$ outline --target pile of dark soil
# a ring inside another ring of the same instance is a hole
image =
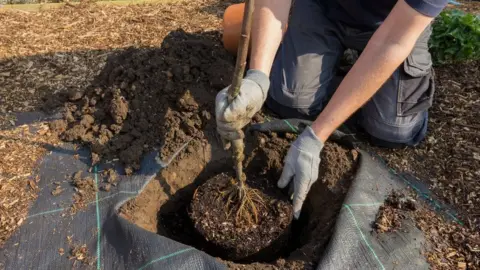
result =
[[[417,205],[416,201],[412,198],[396,191],[392,191],[392,192],[386,199],[383,205],[379,209],[374,224],[374,228],[377,233],[381,233],[390,232],[398,230],[401,230],[402,225],[402,221],[408,218],[413,220],[414,214],[411,212],[417,210]]]
[[[257,192],[258,197],[253,197],[256,209],[256,221],[253,213],[246,210],[251,216],[236,216],[240,205],[234,205],[241,202],[232,202],[220,194],[232,186],[232,175],[222,173],[210,179],[198,188],[194,194],[191,204],[190,216],[194,224],[195,229],[207,240],[223,251],[223,258],[234,260],[249,258],[248,261],[255,261],[256,256],[264,260],[269,257],[275,258],[288,241],[293,214],[292,204],[288,202],[287,196],[283,195],[278,188],[267,180],[253,175],[247,175],[247,185]]]
[[[157,48],[170,32],[180,28],[188,32],[206,31],[221,28],[221,15],[231,1],[206,0],[204,1],[176,1],[160,2],[136,5],[98,5],[90,0],[74,6],[67,4],[59,8],[47,9],[42,8],[37,12],[23,12],[7,9],[0,10],[0,25],[10,25],[9,29],[0,29],[0,36],[8,36],[8,39],[3,39],[0,48],[0,117],[0,128],[12,126],[11,121],[16,121],[15,112],[36,111],[43,107],[51,107],[62,104],[50,99],[66,91],[86,89],[102,69],[108,56],[114,52],[132,46],[139,48]],[[51,100],[47,106],[42,105]]]
[[[63,112],[63,119],[52,123],[51,128],[58,131],[62,140],[78,142],[89,146],[92,151],[92,165],[103,159],[111,160],[118,157],[125,166],[127,174],[139,169],[142,155],[163,145],[162,154],[170,154],[191,137],[202,139],[205,123],[211,119],[213,109],[212,105],[216,92],[227,85],[231,77],[233,68],[232,59],[220,46],[218,33],[205,33],[200,36],[179,31],[171,33],[164,41],[160,49],[140,49],[130,48],[123,52],[110,56],[105,67],[93,84],[84,91],[75,90],[69,93]]]

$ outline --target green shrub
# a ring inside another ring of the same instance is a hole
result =
[[[445,10],[435,20],[429,46],[432,54],[434,63],[439,64],[480,58],[480,18],[474,15],[457,10]]]

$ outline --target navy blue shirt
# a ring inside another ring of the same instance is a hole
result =
[[[375,29],[383,22],[398,0],[317,0],[325,6],[327,10],[326,14],[330,19],[340,21],[353,27],[367,29]],[[431,17],[436,17],[446,6],[448,4],[448,0],[405,0],[412,8],[425,15]]]

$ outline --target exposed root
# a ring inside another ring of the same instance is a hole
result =
[[[220,192],[220,198],[226,201],[225,206],[225,212],[228,218],[235,210],[235,221],[238,223],[242,221],[246,221],[250,225],[254,224],[258,224],[258,210],[257,205],[265,205],[264,201],[260,194],[258,190],[249,187],[243,182],[237,182],[232,179],[229,187],[225,190]]]

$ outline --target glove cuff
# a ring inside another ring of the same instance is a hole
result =
[[[246,74],[245,79],[248,79],[258,84],[263,92],[263,96],[264,100],[266,99],[268,90],[269,90],[270,84],[270,80],[268,76],[260,70],[259,70],[252,69],[248,70]]]
[[[295,142],[298,148],[307,150],[310,152],[321,152],[324,146],[324,144],[316,135],[313,130],[310,126],[307,126],[303,132],[300,135]]]

